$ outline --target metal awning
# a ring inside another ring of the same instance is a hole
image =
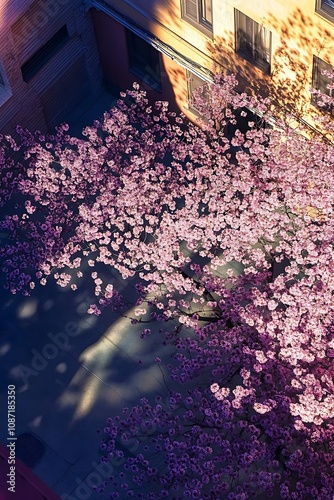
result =
[[[181,66],[193,73],[197,76],[205,81],[209,82],[213,82],[213,75],[210,70],[201,66],[183,55],[148,31],[146,30],[126,16],[115,9],[103,0],[84,0],[84,2],[86,9],[94,8],[105,13],[144,40],[157,50],[176,62]]]

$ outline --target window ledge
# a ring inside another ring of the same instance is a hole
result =
[[[332,15],[328,14],[326,11],[319,9],[317,9],[316,12],[317,15],[323,19],[334,24],[334,14]]]
[[[156,81],[147,74],[140,70],[136,68],[132,67],[130,67],[130,72],[137,77],[145,84],[152,88],[154,90],[160,93],[162,93],[162,85],[161,83]]]
[[[236,54],[238,55],[250,63],[264,72],[265,74],[270,75],[271,70],[271,66],[270,63],[261,62],[260,60],[254,59],[247,54],[245,53],[241,50],[236,50]]]
[[[323,106],[319,105],[317,100],[311,98],[310,103],[312,107],[321,112],[324,113],[333,115],[334,113],[334,108],[333,104],[331,104]]]
[[[213,31],[212,27],[211,29],[203,24],[200,23],[185,15],[183,15],[182,18],[182,20],[193,26],[195,28],[209,38],[213,39]]]

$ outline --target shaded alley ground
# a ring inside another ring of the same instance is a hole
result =
[[[7,443],[7,386],[13,384],[16,388],[16,436],[27,434],[35,436],[44,446],[44,452],[32,470],[64,499],[75,500],[101,498],[91,490],[94,484],[98,485],[112,472],[110,467],[101,468],[99,447],[101,438],[95,431],[103,426],[107,417],[119,414],[124,406],[135,405],[142,396],[164,395],[162,369],[154,361],[156,356],[169,361],[169,349],[164,348],[156,335],[144,341],[139,338],[144,325],[131,325],[130,320],[122,318],[117,314],[106,311],[99,317],[86,314],[89,305],[95,302],[94,292],[78,281],[79,290],[75,292],[59,287],[51,282],[44,287],[37,287],[30,297],[10,295],[5,289],[0,289],[0,364],[1,386],[0,441]],[[98,101],[88,107],[83,114],[81,109],[69,119],[72,134],[78,135],[84,126],[90,124],[112,106],[116,99],[109,94],[104,94]],[[115,276],[118,286],[130,298],[133,290],[132,286]],[[34,450],[22,450],[28,458]],[[0,235],[3,244],[7,235]]]
[[[100,439],[95,430],[104,426],[107,417],[118,415],[123,407],[133,405],[143,396],[167,395],[160,367],[154,361],[157,356],[167,360],[170,350],[162,346],[158,336],[153,336],[146,340],[139,339],[143,325],[131,325],[130,320],[122,318],[117,314],[106,311],[99,317],[86,314],[89,304],[94,302],[94,297],[81,288],[76,293],[61,288],[51,283],[29,297],[10,296],[5,291],[1,291],[1,337],[0,341],[2,410],[0,418],[0,440],[5,443],[7,438],[7,415],[5,409],[7,386],[13,384],[16,388],[16,436],[26,433],[36,436],[45,446],[45,452],[33,469],[40,477],[65,499],[95,498],[102,498],[90,491],[92,485],[100,482],[101,472],[99,468],[100,456],[99,449]],[[126,296],[131,296],[131,288],[127,284]],[[119,280],[119,288],[124,289],[124,283]]]

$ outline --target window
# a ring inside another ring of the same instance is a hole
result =
[[[127,40],[129,60],[129,67],[131,72],[137,76],[144,82],[154,89],[161,92],[162,90],[159,52],[147,42],[132,32],[127,29]]]
[[[44,45],[32,56],[23,64],[21,68],[23,79],[26,82],[30,81],[45,65],[62,47],[68,41],[69,37],[66,24]]]
[[[258,67],[268,74],[270,73],[271,41],[271,32],[247,16],[236,9],[235,10],[235,44],[236,52],[246,59],[251,61],[254,65]]]
[[[196,89],[205,85],[206,83],[207,82],[195,74],[187,70],[187,88],[188,100],[190,101],[193,95],[193,93]],[[199,111],[195,108],[193,104],[189,102],[189,108],[192,112],[198,116],[200,115]],[[205,89],[202,95],[205,101],[208,100],[208,96]]]
[[[181,8],[182,18],[202,31],[207,35],[212,36],[212,26],[213,22],[212,9],[212,0],[181,0]]]
[[[316,3],[316,11],[328,19],[332,21],[334,21],[334,0],[317,0]]]
[[[187,71],[188,93],[188,99],[190,100],[192,97],[194,91],[205,84],[204,80],[188,70]]]
[[[1,106],[12,96],[12,92],[6,75],[4,67],[2,62],[0,60],[0,106]]]
[[[318,57],[313,55],[313,64],[312,83],[312,87],[320,91],[324,94],[330,96],[334,96],[333,89],[329,89],[327,86],[333,82],[329,77],[323,74],[322,75],[323,71],[332,71],[333,67]],[[317,95],[313,95],[311,100],[314,105],[317,105],[319,99]],[[321,109],[329,110],[329,106],[321,106]]]

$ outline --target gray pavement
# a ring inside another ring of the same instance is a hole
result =
[[[70,131],[71,135],[75,135],[82,138],[81,132],[84,127],[93,124],[93,121],[102,117],[104,113],[113,107],[119,95],[113,95],[105,91],[98,99],[93,101],[89,100],[83,103],[74,113],[69,116],[67,121],[70,126]]]
[[[95,498],[93,493],[83,495],[85,482],[99,464],[100,456],[99,447],[100,439],[95,430],[103,426],[107,417],[119,414],[122,408],[134,404],[144,395],[149,397],[164,393],[162,374],[159,367],[154,361],[156,356],[169,361],[170,350],[163,346],[158,335],[153,335],[144,341],[140,339],[141,325],[131,325],[130,321],[106,310],[98,317],[89,315],[84,312],[93,297],[88,290],[68,291],[51,284],[39,289],[30,297],[13,297],[2,290],[0,354],[1,362],[1,400],[5,402],[8,383],[16,385],[16,435],[26,432],[36,435],[46,446],[46,453],[34,469],[37,474],[65,499],[70,494],[70,499]],[[7,437],[6,412],[2,411],[0,417],[0,440],[4,443]]]

